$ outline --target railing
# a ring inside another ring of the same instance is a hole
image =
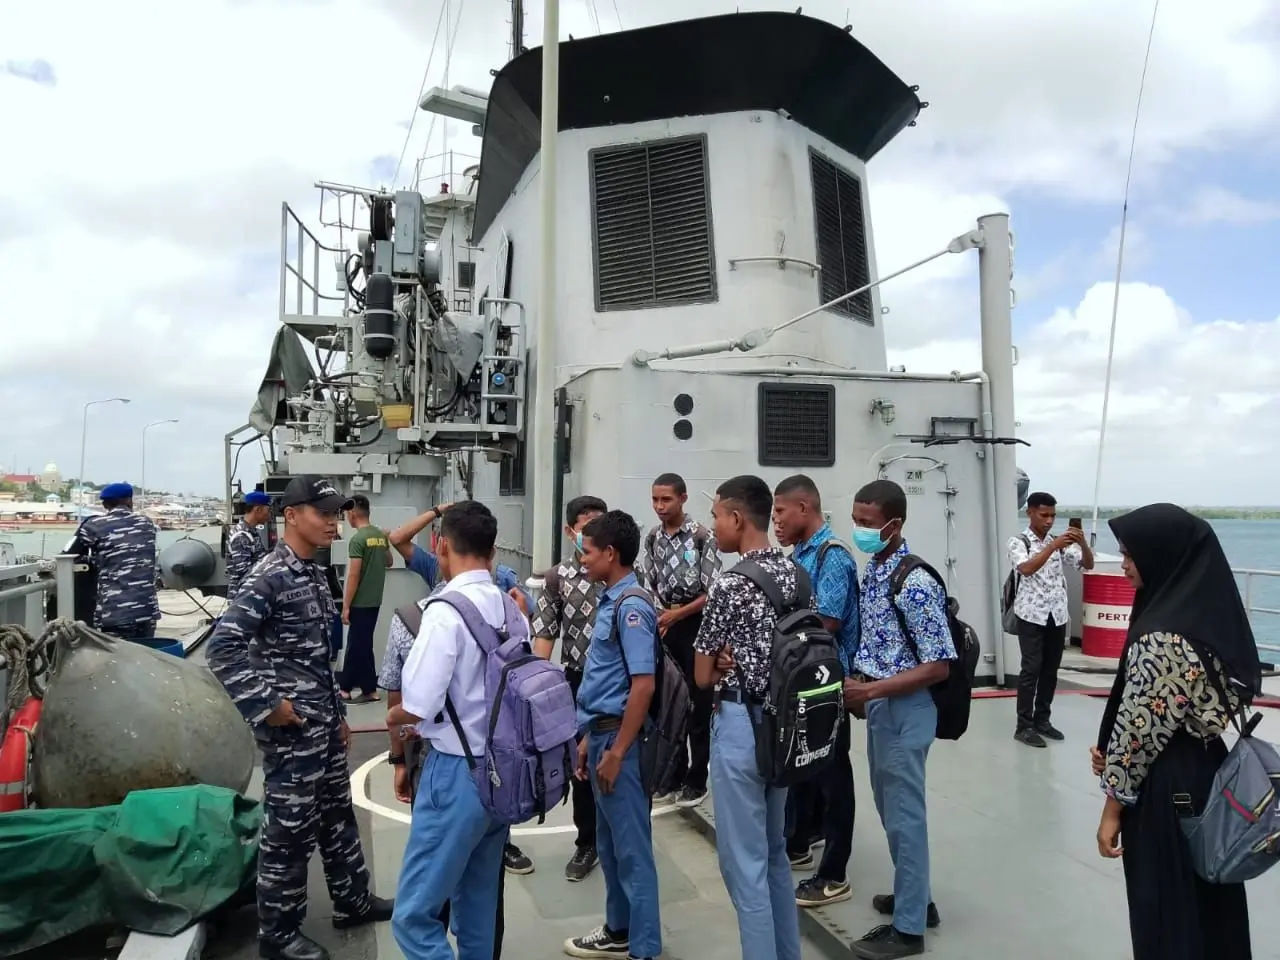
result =
[[[20,624],[33,634],[39,634],[45,623],[44,605],[46,595],[54,593],[56,588],[56,582],[50,579],[24,583],[0,590],[0,623],[9,623]],[[0,657],[0,665],[4,659]]]
[[[1259,606],[1255,604],[1259,584],[1254,583],[1257,578],[1274,578],[1273,583],[1280,588],[1280,570],[1268,570],[1240,568],[1232,571],[1235,576],[1241,580],[1240,587],[1243,603],[1251,621],[1255,614],[1280,616],[1280,607]],[[1280,643],[1260,642],[1257,643],[1259,650],[1280,653]]]
[[[320,291],[321,251],[331,254],[329,263],[337,263],[332,258],[332,254],[342,254],[346,252],[323,244],[302,222],[286,202],[282,207],[280,267],[279,313],[282,321],[287,316],[320,316],[320,301],[334,302],[342,306],[341,313],[345,313],[348,297],[345,287],[340,294],[325,294]],[[290,276],[294,280],[290,298]],[[286,309],[291,299],[293,310]],[[336,288],[337,273],[335,269],[334,277]]]

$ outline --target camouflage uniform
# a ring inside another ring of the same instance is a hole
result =
[[[263,754],[264,814],[258,865],[259,936],[262,940],[282,944],[298,932],[306,911],[308,863],[314,845],[318,842],[336,920],[359,917],[371,909],[370,882],[351,799],[348,766],[339,728],[346,714],[329,663],[333,601],[322,569],[312,560],[303,560],[283,540],[253,568],[219,622],[209,642],[208,664],[252,728]],[[289,699],[304,726],[272,727],[264,721],[282,699]]]
[[[152,636],[160,615],[157,598],[157,528],[151,520],[124,507],[116,507],[104,514],[86,519],[80,527],[70,550],[74,553],[90,552],[97,571],[97,593],[94,617],[97,627],[105,632],[127,638]]]
[[[227,542],[226,576],[228,601],[234,599],[242,583],[257,561],[267,553],[266,545],[258,530],[248,524],[242,519],[235,524]]]

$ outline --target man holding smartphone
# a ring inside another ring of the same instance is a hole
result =
[[[1016,740],[1028,746],[1045,748],[1047,739],[1061,741],[1065,736],[1050,723],[1050,714],[1065,643],[1068,617],[1068,601],[1063,561],[1083,570],[1093,569],[1094,558],[1078,521],[1073,519],[1064,534],[1053,536],[1051,532],[1056,520],[1056,499],[1048,493],[1035,492],[1027,498],[1028,527],[1023,533],[1010,539],[1007,550],[1010,563],[1018,575],[1014,605],[1021,653],[1021,671],[1018,683]]]

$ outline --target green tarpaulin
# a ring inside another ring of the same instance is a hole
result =
[[[89,927],[112,924],[159,935],[174,935],[225,903],[254,878],[261,805],[225,788],[193,786],[133,792],[118,806],[84,809],[27,810],[0,815],[0,956],[7,956],[49,943]]]

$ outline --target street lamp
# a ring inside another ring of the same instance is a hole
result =
[[[116,397],[86,402],[84,406],[82,425],[82,437],[80,463],[78,482],[81,492],[77,514],[83,517],[83,502],[86,482],[84,474],[85,470],[85,456],[87,437],[87,424],[89,408],[93,405],[116,402],[128,404],[131,400],[121,397]]]
[[[142,434],[142,452],[139,502],[144,501],[146,492],[145,481],[146,445],[146,435],[148,430],[157,425],[172,423],[179,423],[178,419],[165,419],[152,422],[143,427]]]

